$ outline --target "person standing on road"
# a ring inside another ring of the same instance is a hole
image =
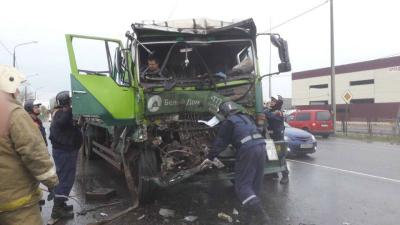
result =
[[[20,72],[13,68],[8,66],[0,65],[0,91],[1,117],[8,115],[7,125],[3,119],[2,122],[3,131],[0,135],[0,225],[19,225],[23,224],[36,225],[41,225],[43,224],[38,203],[41,199],[42,192],[39,188],[39,183],[45,184],[51,193],[52,189],[58,184],[58,180],[54,166],[50,158],[47,148],[39,131],[28,114],[17,101],[16,98],[19,93],[18,88],[20,84],[24,81],[24,77]],[[7,108],[2,107],[6,104]]]
[[[60,179],[60,184],[55,189],[54,204],[51,216],[54,219],[66,219],[74,217],[73,210],[73,206],[65,204],[69,195],[75,180],[75,176],[78,153],[82,143],[82,135],[79,127],[74,123],[72,114],[71,101],[68,91],[64,91],[57,94],[56,101],[59,108],[55,113],[50,128],[50,138],[52,146],[53,157],[56,165],[57,173]],[[49,199],[54,198],[51,195]]]
[[[284,118],[283,113],[281,110],[283,103],[282,97],[279,95],[271,98],[271,101],[268,108],[267,106],[264,112],[265,113],[268,125],[267,129],[269,134],[269,135],[274,142],[277,141],[283,141],[284,139],[284,132],[285,128],[284,123]],[[280,181],[281,184],[287,184],[289,181],[289,172],[288,168],[286,164],[285,155],[281,160],[285,165],[285,169],[282,173],[282,177]]]
[[[47,141],[46,132],[42,122],[39,117],[39,116],[41,113],[41,108],[40,110],[41,103],[36,101],[37,100],[27,100],[24,105],[24,109],[28,112],[32,119],[39,129],[47,146],[48,145]]]
[[[230,101],[220,104],[219,111],[226,119],[220,125],[218,134],[208,155],[207,159],[203,162],[202,166],[206,165],[217,164],[218,160],[216,157],[231,143],[236,150],[235,177],[235,187],[236,193],[243,206],[243,217],[242,222],[253,225],[262,224],[267,224],[270,220],[262,205],[260,197],[262,188],[264,173],[264,168],[266,160],[266,151],[265,140],[259,132],[252,118],[248,115],[240,112],[235,103]]]

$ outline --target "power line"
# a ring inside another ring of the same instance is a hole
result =
[[[330,1],[328,0],[327,0],[323,2],[303,12],[283,22],[271,28],[270,27],[270,32],[271,31],[290,22],[298,18],[311,12],[328,3]]]
[[[174,5],[168,16],[167,20],[171,20],[170,19],[173,15],[175,11],[178,6],[179,2],[179,0],[176,0]]]
[[[0,39],[0,44],[10,55],[14,55],[12,53]]]

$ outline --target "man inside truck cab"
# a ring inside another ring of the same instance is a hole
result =
[[[165,75],[168,74],[166,69],[163,70],[161,75],[160,66],[160,62],[158,58],[155,55],[151,54],[153,55],[149,55],[147,59],[147,65],[145,69],[141,72],[141,77],[143,80],[150,81],[154,80],[156,81],[163,78],[167,77],[169,77]]]
[[[231,143],[236,150],[235,177],[235,190],[237,195],[243,206],[242,220],[243,224],[255,225],[268,224],[269,218],[264,209],[261,202],[260,196],[262,188],[264,173],[264,168],[266,161],[266,151],[265,140],[258,130],[251,116],[240,112],[235,103],[229,101],[219,105],[219,111],[226,119],[220,124],[217,136],[209,153],[207,158],[202,165],[214,165],[218,166],[219,161],[216,157]]]

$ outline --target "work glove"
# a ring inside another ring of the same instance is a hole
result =
[[[218,158],[214,158],[214,160],[212,162],[213,165],[219,169],[223,168],[225,166]]]
[[[206,159],[201,163],[200,168],[203,169],[208,168],[206,167],[211,167],[212,165],[212,161],[211,160],[207,158],[208,159]]]
[[[54,188],[49,188],[48,191],[49,193],[47,197],[47,201],[52,201],[54,199],[55,195]]]
[[[224,167],[224,164],[217,158],[213,158],[215,159],[211,160],[207,158],[208,159],[206,159],[202,162],[200,167],[203,169],[209,167],[214,166],[218,168],[219,168],[219,169]]]

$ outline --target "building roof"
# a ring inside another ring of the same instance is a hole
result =
[[[360,62],[349,64],[342,65],[338,66],[335,66],[335,74],[341,74],[361,71],[378,69],[392,67],[396,66],[400,66],[400,55],[395,57],[383,58],[379,59]],[[315,69],[306,71],[296,72],[292,74],[292,80],[295,80],[323,76],[327,76],[331,74],[331,70],[330,66],[325,68]]]

